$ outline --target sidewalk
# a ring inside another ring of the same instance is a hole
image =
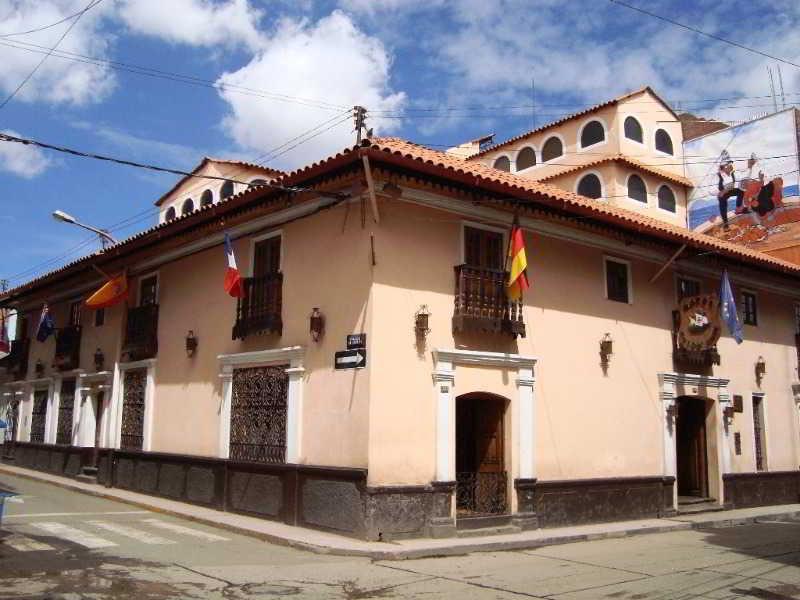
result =
[[[95,496],[122,502],[157,512],[168,514],[271,542],[318,553],[367,557],[378,560],[393,560],[466,554],[472,552],[529,549],[550,545],[692,529],[729,527],[754,522],[757,518],[800,516],[800,504],[741,509],[660,519],[639,520],[537,530],[511,534],[464,538],[416,539],[387,542],[366,542],[338,535],[211,509],[138,493],[79,482],[72,479],[31,470],[0,464],[0,473],[22,477],[51,484]]]

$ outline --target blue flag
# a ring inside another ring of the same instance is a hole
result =
[[[725,269],[721,280],[720,295],[720,299],[721,303],[720,308],[722,320],[727,324],[729,331],[739,345],[743,342],[742,329],[738,316],[734,296],[730,284],[727,271]]]
[[[47,304],[44,304],[41,315],[37,331],[36,339],[40,342],[43,342],[54,332],[55,328],[54,322],[52,316],[49,311]]]

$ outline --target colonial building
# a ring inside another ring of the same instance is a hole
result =
[[[454,535],[462,528],[502,523],[513,529],[668,515],[694,506],[723,508],[799,501],[800,422],[797,403],[800,266],[691,230],[650,204],[658,183],[674,189],[676,214],[683,210],[684,192],[668,158],[656,171],[619,158],[585,167],[600,174],[606,191],[635,175],[648,182],[648,208],[625,201],[596,200],[528,176],[518,165],[524,143],[541,153],[549,144],[535,135],[468,160],[396,139],[373,139],[297,171],[167,221],[7,292],[0,303],[24,314],[0,390],[13,421],[15,441],[4,457],[22,467],[96,478],[99,483],[369,539]],[[559,134],[562,149],[574,148],[591,119],[601,118],[607,146],[623,143],[625,102],[651,96],[644,92],[563,123],[573,134]],[[516,217],[523,228],[531,286],[520,303],[505,294],[505,258],[510,226]],[[102,311],[87,311],[82,301],[105,281],[96,268],[113,275],[126,270],[132,289],[127,302]],[[729,273],[743,326],[743,343],[737,344],[719,320],[719,289],[723,269]],[[226,232],[245,280],[243,298],[233,299],[223,290]],[[36,342],[36,321],[46,301],[54,317],[58,335]],[[546,159],[540,177],[580,178],[580,173]],[[640,121],[643,146],[657,143],[657,129]],[[676,155],[681,149],[679,124],[666,129]],[[488,165],[503,153],[516,168],[498,169]]]

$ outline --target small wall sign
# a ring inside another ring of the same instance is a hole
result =
[[[366,348],[366,339],[367,337],[366,333],[359,333],[357,334],[350,334],[346,336],[346,342],[348,351],[349,350],[361,348]]]
[[[359,347],[358,349],[339,351],[335,352],[335,370],[365,368],[367,363],[367,350]]]

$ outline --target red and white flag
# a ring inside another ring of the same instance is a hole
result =
[[[224,281],[224,286],[225,290],[230,296],[240,298],[244,296],[244,291],[242,281],[237,267],[232,245],[228,234],[226,232],[224,238],[224,243],[227,261],[227,268]]]
[[[0,358],[2,358],[10,352],[10,345],[8,333],[7,313],[7,309],[0,309]]]

